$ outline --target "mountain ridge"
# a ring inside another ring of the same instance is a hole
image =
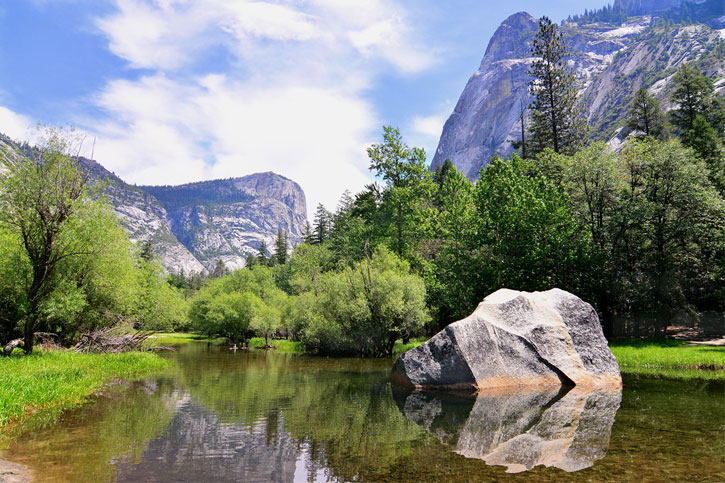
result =
[[[592,137],[610,142],[613,147],[620,145],[627,132],[622,129],[627,108],[637,89],[644,87],[661,100],[664,109],[672,108],[668,98],[674,73],[683,62],[699,63],[698,68],[713,78],[722,78],[725,74],[722,56],[725,51],[725,30],[715,30],[701,23],[674,26],[669,18],[694,12],[710,22],[719,21],[725,28],[725,16],[717,17],[718,7],[712,0],[704,0],[697,4],[680,0],[668,0],[666,4],[647,0],[620,0],[614,5],[630,12],[650,11],[647,15],[630,16],[623,22],[563,22],[561,28],[571,54],[570,64],[574,71],[587,119],[593,127]],[[513,152],[512,142],[520,139],[521,125],[520,119],[521,106],[527,107],[533,101],[528,89],[530,77],[527,72],[531,64],[530,49],[539,21],[526,12],[518,12],[505,19],[491,38],[479,67],[469,79],[453,111],[445,123],[431,165],[433,171],[448,158],[471,179],[477,179],[479,171],[496,155],[507,156]],[[719,91],[725,90],[725,81],[715,84]],[[670,8],[660,9],[661,4]]]
[[[278,230],[286,231],[293,246],[301,241],[307,216],[305,195],[300,185],[288,178],[270,171],[233,178],[202,181],[180,185],[138,186],[129,184],[94,160],[80,157],[80,163],[89,175],[91,184],[104,183],[102,191],[112,205],[121,223],[132,242],[151,241],[154,250],[168,272],[199,273],[212,270],[219,259],[230,269],[243,268],[247,254],[256,253],[262,241],[271,247]],[[4,169],[3,164],[21,162],[24,157],[24,150],[33,149],[0,135],[0,173]]]

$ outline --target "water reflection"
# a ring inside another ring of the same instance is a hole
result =
[[[118,461],[116,481],[208,481],[281,482],[304,481],[330,481],[329,475],[321,469],[310,471],[312,466],[309,460],[309,444],[301,444],[285,431],[283,417],[278,413],[262,419],[251,426],[222,422],[217,415],[195,402],[190,396],[185,396],[177,406],[176,413],[168,429],[159,437],[150,441],[143,457],[139,460]]]
[[[407,418],[421,426],[457,453],[468,458],[481,459],[489,465],[505,466],[510,474],[529,470],[539,465],[559,468],[568,472],[578,471],[589,467],[607,454],[613,423],[622,398],[620,390],[596,390],[581,388],[546,389],[539,391],[481,393],[477,396],[423,391],[402,391],[396,387],[394,396],[400,409]]]

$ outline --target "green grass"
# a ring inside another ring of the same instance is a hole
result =
[[[700,345],[692,346],[687,346],[687,342],[670,339],[631,339],[625,340],[611,341],[610,347],[620,366],[622,372],[632,372],[646,370],[706,370],[719,374],[719,378],[725,379],[725,347],[707,346]]]
[[[398,355],[408,351],[420,345],[429,339],[426,337],[418,337],[416,338],[412,338],[408,344],[403,344],[400,340],[395,343],[393,350],[393,355]]]
[[[297,342],[284,339],[269,339],[269,345],[279,352],[290,353],[301,353],[305,352],[304,346],[301,342]],[[263,348],[265,344],[264,338],[257,337],[250,339],[249,344],[250,349]]]
[[[151,347],[165,345],[178,345],[196,342],[204,342],[221,343],[226,340],[223,338],[211,338],[205,335],[196,333],[172,332],[161,332],[153,335],[145,341],[146,345]]]
[[[153,353],[133,352],[118,354],[84,354],[62,351],[36,351],[31,355],[0,357],[0,427],[12,422],[19,422],[38,411],[67,409],[81,404],[110,381],[116,379],[128,380],[141,378],[169,366],[168,361]]]

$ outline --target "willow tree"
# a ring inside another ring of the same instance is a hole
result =
[[[534,99],[530,107],[531,114],[529,146],[534,155],[549,147],[558,153],[573,154],[583,143],[586,133],[586,124],[580,113],[574,76],[567,64],[569,55],[563,35],[549,18],[545,16],[539,20],[539,29],[533,41],[531,53],[534,60],[528,73],[532,78],[529,87]]]
[[[69,257],[80,255],[77,244],[62,235],[64,227],[81,208],[88,196],[86,187],[87,178],[78,163],[78,157],[73,154],[79,150],[79,141],[51,130],[42,146],[34,150],[32,157],[23,162],[10,165],[9,170],[0,181],[0,222],[19,236],[30,265],[31,276],[27,291],[27,311],[24,319],[24,350],[28,353],[33,351],[34,334],[39,323],[41,305],[54,289],[57,281],[56,272],[61,262]]]

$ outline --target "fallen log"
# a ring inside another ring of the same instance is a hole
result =
[[[3,355],[7,356],[11,354],[13,350],[17,347],[23,347],[24,345],[24,339],[20,338],[12,340],[5,345],[3,349]]]

